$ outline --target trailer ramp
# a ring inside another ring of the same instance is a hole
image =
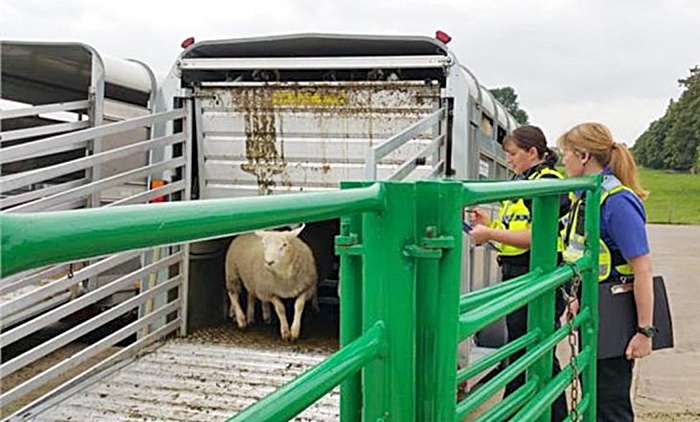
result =
[[[337,346],[334,340],[304,339],[290,345],[274,336],[275,327],[255,327],[249,332],[243,332],[228,326],[202,330],[188,337],[169,340],[161,346],[87,387],[56,405],[40,412],[33,420],[38,422],[77,421],[203,421],[225,420],[283,385],[329,356]],[[339,421],[339,389],[337,388],[296,417],[294,421]]]

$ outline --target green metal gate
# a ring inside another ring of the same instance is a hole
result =
[[[582,396],[570,418],[595,421],[595,364],[597,329],[597,246],[598,242],[600,181],[598,177],[576,179],[505,182],[423,181],[415,182],[343,183],[342,191],[141,206],[18,215],[2,214],[2,276],[36,266],[124,250],[206,238],[301,221],[309,222],[342,216],[341,235],[336,238],[336,252],[341,255],[341,349],[329,359],[234,417],[230,421],[287,421],[340,383],[342,421],[460,421],[520,373],[527,372],[526,385],[479,417],[481,421],[512,420],[549,421],[550,405],[580,373],[582,380]],[[533,198],[533,231],[531,272],[519,278],[460,297],[462,210],[466,206],[512,198],[514,191],[520,197]],[[524,304],[530,304],[527,335],[457,372],[457,343]],[[583,257],[574,264],[557,267],[558,195],[577,189],[587,190],[586,228],[589,242]],[[554,291],[579,274],[583,281],[581,310],[570,324],[554,331]],[[524,347],[527,353],[463,400],[457,403],[456,384],[475,375]],[[556,377],[552,377],[553,348],[574,330],[581,330],[581,352]]]

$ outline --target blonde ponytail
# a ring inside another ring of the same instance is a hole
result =
[[[626,145],[618,143],[614,143],[612,149],[608,166],[615,176],[626,186],[634,191],[636,195],[643,200],[647,199],[649,192],[643,189],[639,181],[636,163],[633,157],[626,146]]]

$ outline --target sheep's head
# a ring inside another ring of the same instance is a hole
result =
[[[287,271],[288,263],[291,255],[290,241],[299,235],[305,226],[303,225],[296,229],[288,231],[256,231],[255,234],[261,238],[263,246],[264,258],[264,264],[266,268],[272,271],[283,273]]]

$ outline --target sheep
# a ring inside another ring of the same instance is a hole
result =
[[[237,326],[241,329],[254,322],[254,306],[256,298],[263,302],[263,320],[270,322],[269,302],[273,305],[280,321],[280,329],[282,340],[293,341],[299,337],[301,327],[301,317],[307,300],[311,299],[315,309],[318,305],[316,299],[318,278],[314,256],[309,246],[297,237],[306,226],[302,226],[296,229],[288,231],[258,231],[237,236],[231,243],[227,252],[225,262],[226,286],[231,303],[229,316],[235,315]],[[286,298],[295,298],[293,323],[290,330],[283,301]],[[245,316],[238,300],[242,285],[246,288],[248,295],[247,312]]]

